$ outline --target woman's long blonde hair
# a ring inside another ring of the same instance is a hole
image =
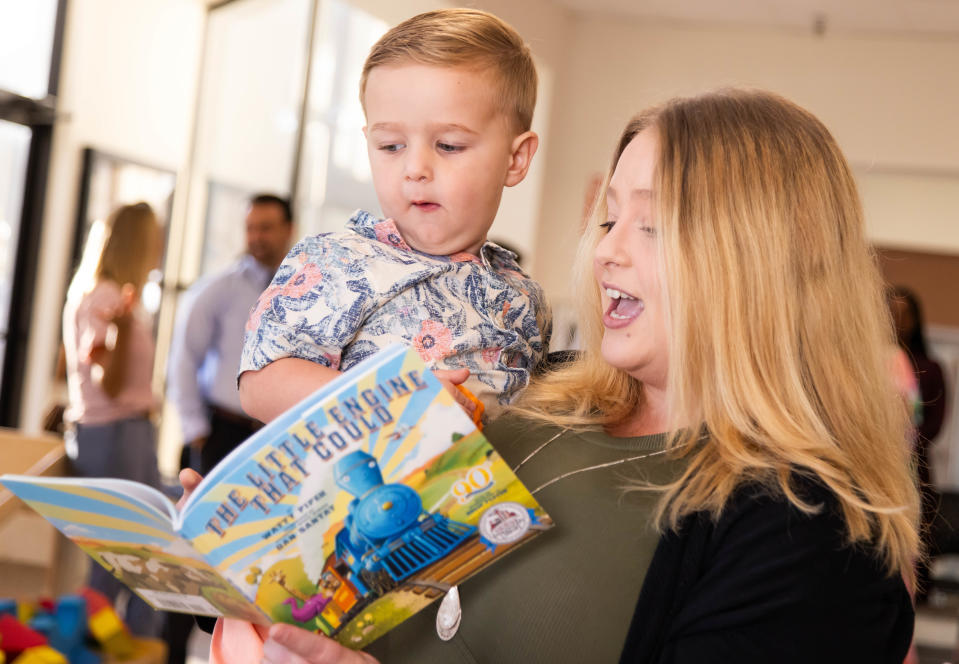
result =
[[[159,239],[159,222],[152,208],[144,202],[117,207],[105,220],[95,220],[88,235],[80,265],[70,285],[67,298],[77,298],[90,291],[101,280],[111,280],[122,286],[129,283],[139,292],[148,279],[149,272],[153,269],[156,256],[153,250]]]
[[[688,468],[678,481],[664,488],[656,520],[661,526],[676,527],[683,516],[705,510],[717,517],[735,489],[745,482],[757,482],[783,494],[803,511],[815,510],[792,490],[796,473],[819,479],[837,495],[851,542],[873,542],[888,570],[909,574],[918,551],[918,498],[910,468],[907,413],[892,384],[890,359],[893,337],[878,269],[864,232],[863,213],[850,169],[829,131],[813,115],[779,96],[759,91],[725,90],[672,101],[634,117],[620,138],[610,174],[627,145],[644,129],[657,132],[660,154],[654,185],[654,214],[658,215],[668,308],[669,360],[667,392],[671,438],[677,454],[688,457]],[[599,351],[603,333],[598,289],[591,276],[592,255],[601,233],[595,222],[583,237],[577,262],[583,312],[580,319],[585,347],[582,359],[530,386],[520,404],[524,411],[572,428],[615,425],[642,405],[642,384],[604,362]],[[605,189],[593,216],[605,222]],[[704,431],[706,444],[696,443]]]

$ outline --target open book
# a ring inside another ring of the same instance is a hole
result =
[[[552,525],[548,516],[413,350],[393,345],[346,372],[257,432],[225,458],[204,480],[178,514],[171,500],[151,487],[126,480],[2,475],[1,482],[151,605],[159,609],[236,617],[259,623],[287,622],[331,635],[345,645],[361,648],[506,552]]]

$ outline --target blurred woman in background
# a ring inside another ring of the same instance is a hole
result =
[[[929,355],[925,338],[925,328],[919,300],[914,292],[902,286],[894,286],[889,291],[889,303],[896,329],[898,343],[909,358],[918,380],[919,392],[918,405],[914,413],[919,478],[923,485],[931,485],[931,476],[929,462],[929,449],[941,430],[945,419],[946,389],[942,367]]]
[[[64,417],[68,425],[67,450],[76,475],[128,479],[160,488],[155,429],[150,418],[155,402],[151,387],[154,352],[153,327],[138,301],[149,272],[158,265],[162,250],[161,227],[153,210],[145,202],[117,208],[105,222],[97,221],[90,232],[81,263],[71,283],[63,313],[63,334],[70,402]],[[160,615],[139,598],[130,596],[125,619],[133,632],[145,636],[157,635]],[[124,586],[98,565],[94,565],[89,585],[114,600]]]
[[[898,345],[908,358],[914,384],[918,387],[911,405],[914,430],[912,439],[922,504],[921,528],[926,538],[926,556],[917,562],[915,595],[917,602],[925,601],[929,592],[931,581],[930,563],[932,558],[941,553],[939,544],[929,535],[939,506],[940,498],[933,485],[930,454],[931,447],[943,427],[946,408],[946,387],[942,367],[928,353],[925,335],[925,328],[919,299],[913,291],[902,286],[891,287],[887,294],[889,306],[895,326]]]

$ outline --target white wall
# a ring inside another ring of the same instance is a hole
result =
[[[507,193],[495,232],[505,227],[531,258],[531,269],[555,301],[564,299],[588,179],[606,170],[615,139],[628,118],[643,107],[672,96],[730,84],[765,87],[787,95],[816,113],[834,132],[860,177],[872,237],[890,246],[959,251],[959,133],[954,122],[959,115],[959,42],[830,34],[822,37],[782,30],[694,26],[612,18],[581,18],[544,0],[487,0],[475,3],[512,23],[532,46],[545,79],[536,114],[542,143],[527,181]],[[55,133],[37,294],[21,423],[36,429],[49,395],[74,220],[81,151],[86,144],[184,173],[189,155],[205,10],[199,0],[71,0],[67,20],[59,108],[64,115]],[[357,5],[393,24],[417,12],[449,4],[431,0],[356,0]]]
[[[569,266],[575,246],[586,184],[591,174],[606,171],[616,138],[630,116],[644,107],[670,97],[726,85],[744,85],[771,89],[791,98],[818,115],[833,132],[858,174],[867,173],[861,182],[872,236],[886,244],[959,252],[959,130],[959,86],[955,75],[959,65],[959,45],[956,41],[828,34],[821,38],[796,31],[682,25],[607,18],[576,19],[568,47],[568,67],[561,73],[548,140],[549,154],[534,273],[556,300],[566,295]]]
[[[198,0],[73,0],[68,3],[58,105],[59,117],[54,134],[38,275],[21,416],[22,427],[36,432],[50,395],[60,328],[60,320],[75,222],[82,149],[89,146],[180,173],[187,162],[205,9]]]

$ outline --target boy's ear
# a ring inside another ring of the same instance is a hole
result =
[[[509,168],[506,175],[505,186],[511,187],[519,183],[525,178],[534,155],[538,147],[538,136],[535,132],[527,131],[517,136],[512,142]]]

